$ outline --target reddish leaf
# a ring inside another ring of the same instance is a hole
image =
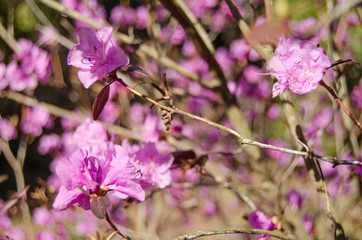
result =
[[[93,119],[96,120],[97,120],[105,105],[108,100],[109,96],[110,86],[111,83],[107,85],[101,90],[96,99],[93,106]]]

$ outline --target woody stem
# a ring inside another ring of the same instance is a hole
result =
[[[320,83],[321,87],[322,86],[331,94],[334,99],[339,105],[343,110],[351,119],[360,130],[361,132],[362,130],[362,126],[360,122],[357,119],[346,107],[342,102],[341,100],[330,86],[329,86],[322,80]]]

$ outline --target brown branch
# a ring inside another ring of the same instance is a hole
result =
[[[351,119],[360,130],[361,132],[362,130],[362,126],[361,124],[356,118],[345,106],[342,102],[341,100],[334,91],[331,87],[330,87],[322,80],[320,83],[320,85],[324,87],[332,96],[336,102]]]
[[[181,0],[160,0],[161,3],[171,12],[172,16],[176,18],[195,45],[200,54],[210,67],[210,69],[214,71],[220,83],[220,89],[216,89],[221,93],[223,99],[227,105],[235,104],[235,97],[230,92],[227,86],[227,81],[225,76],[221,67],[217,61],[214,55],[215,51],[214,47],[205,30],[197,19],[193,14],[186,4]]]
[[[111,220],[111,218],[110,218],[108,213],[106,210],[106,220],[110,225],[115,232],[124,240],[131,240],[130,237],[127,237],[122,234],[114,224]]]
[[[73,111],[69,110],[44,102],[40,102],[36,99],[31,97],[26,96],[20,93],[7,90],[0,90],[0,98],[6,98],[26,106],[33,106],[40,105],[45,107],[49,112],[51,114],[58,117],[63,117],[71,119],[80,121],[84,120],[90,116],[86,116],[88,115],[74,113]],[[140,136],[136,134],[131,130],[118,126],[103,122],[102,123],[105,128],[109,131],[125,137],[140,140]]]
[[[227,234],[233,234],[238,233],[242,234],[259,235],[269,236],[274,237],[280,239],[290,240],[295,239],[293,236],[287,235],[284,234],[276,231],[272,231],[256,229],[239,228],[235,228],[233,229],[229,229],[210,231],[206,232],[204,231],[200,231],[194,234],[180,236],[173,239],[174,240],[190,240],[199,238],[207,236],[211,236]]]

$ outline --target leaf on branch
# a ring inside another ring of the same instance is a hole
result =
[[[97,120],[105,105],[108,100],[109,97],[110,87],[111,82],[110,84],[108,84],[101,90],[96,99],[93,106],[93,119],[96,120]]]

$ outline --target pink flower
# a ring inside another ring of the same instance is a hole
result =
[[[68,64],[81,69],[78,72],[78,76],[85,88],[89,88],[96,81],[105,77],[108,73],[121,66],[129,64],[129,59],[118,45],[112,35],[113,30],[112,27],[103,27],[95,31],[89,28],[83,28],[79,30],[80,43],[69,51],[67,62]]]
[[[44,50],[35,45],[31,41],[24,39],[19,39],[18,43],[22,52],[18,55],[15,55],[15,58],[21,62],[21,71],[25,74],[29,75],[35,73],[40,82],[44,83],[48,82],[50,76],[52,71],[52,67],[50,59],[50,55]]]
[[[7,81],[9,84],[9,88],[14,91],[23,91],[24,89],[28,89],[32,90],[36,88],[38,83],[35,74],[31,73],[32,74],[27,74],[23,72],[23,69],[18,66],[16,61],[14,60],[7,65],[6,71],[6,75]]]
[[[287,200],[288,200],[289,204],[293,210],[299,210],[303,201],[303,197],[300,192],[297,191],[293,189],[291,190],[290,190],[286,196]]]
[[[277,79],[277,83],[274,84],[273,89],[273,98],[289,89],[293,92],[299,94],[304,94],[315,90],[318,86],[324,74],[325,69],[331,65],[331,61],[330,60],[322,48],[316,46],[310,42],[297,39],[289,38],[287,39],[283,38],[279,40],[278,48],[275,51],[275,55],[271,60],[268,67],[270,71]]]
[[[304,227],[308,233],[312,234],[314,231],[314,218],[311,216],[307,214],[306,213],[303,217],[302,222],[304,226]]]
[[[147,7],[145,6],[141,6],[136,9],[136,24],[137,28],[141,29],[145,29],[147,27],[147,23],[149,23],[149,11]]]
[[[61,0],[62,5],[79,12],[84,16],[88,17],[92,19],[98,23],[102,25],[106,25],[105,24],[106,13],[103,7],[99,5],[97,0],[89,0],[85,1],[79,0]],[[76,20],[75,21],[76,29],[78,30],[82,28],[83,27],[87,27],[88,25],[80,21]]]
[[[38,148],[38,152],[42,155],[48,154],[50,152],[58,148],[61,142],[61,140],[59,136],[55,134],[51,134],[49,135],[43,135],[40,139]]]
[[[252,227],[257,229],[268,230],[272,231],[272,230],[276,229],[276,225],[271,221],[271,219],[262,212],[257,210],[256,210],[249,216],[248,221],[249,223]],[[258,240],[264,239],[266,240],[270,239],[270,236],[258,236]]]
[[[36,106],[27,109],[21,121],[21,128],[24,133],[33,135],[34,136],[40,136],[42,133],[42,128],[45,127],[51,123],[51,120],[50,115],[48,111],[45,107],[41,106]]]
[[[147,189],[151,189],[155,186],[160,188],[164,188],[171,184],[171,172],[170,168],[172,164],[174,159],[171,153],[163,155],[160,154],[157,149],[155,143],[150,142],[142,143],[139,147],[136,145],[131,145],[125,140],[122,145],[126,148],[132,162],[135,166],[141,170],[142,175],[140,179],[140,182],[143,188]]]
[[[239,39],[233,41],[230,46],[230,54],[233,58],[238,60],[241,61],[246,61],[248,57],[249,51],[250,53],[251,48],[246,42],[244,39]]]
[[[6,78],[6,65],[4,63],[0,63],[0,90],[1,90],[5,89],[8,85],[9,84],[9,80],[10,79]]]
[[[129,7],[121,6],[117,6],[112,9],[110,19],[113,24],[118,24],[125,27],[130,26],[135,23],[136,14],[134,9]]]
[[[357,107],[362,108],[362,78],[359,83],[359,85],[354,87],[351,95],[351,99],[352,101]]]
[[[12,140],[13,139],[17,137],[17,132],[14,126],[6,119],[0,119],[0,138],[6,141]]]
[[[58,194],[53,204],[54,208],[59,211],[65,210],[76,203],[87,211],[91,206],[91,195],[93,199],[107,195],[122,199],[132,197],[141,201],[145,200],[145,193],[138,182],[139,172],[129,160],[128,154],[121,146],[110,143],[106,143],[95,151],[89,148],[82,148],[73,153],[72,156],[65,158],[58,162],[56,172],[61,182],[61,186]]]
[[[100,145],[108,140],[108,136],[106,130],[103,126],[99,121],[94,121],[89,118],[84,122],[84,123],[77,127],[74,133],[73,137],[74,141],[78,147],[84,147],[90,145]]]

